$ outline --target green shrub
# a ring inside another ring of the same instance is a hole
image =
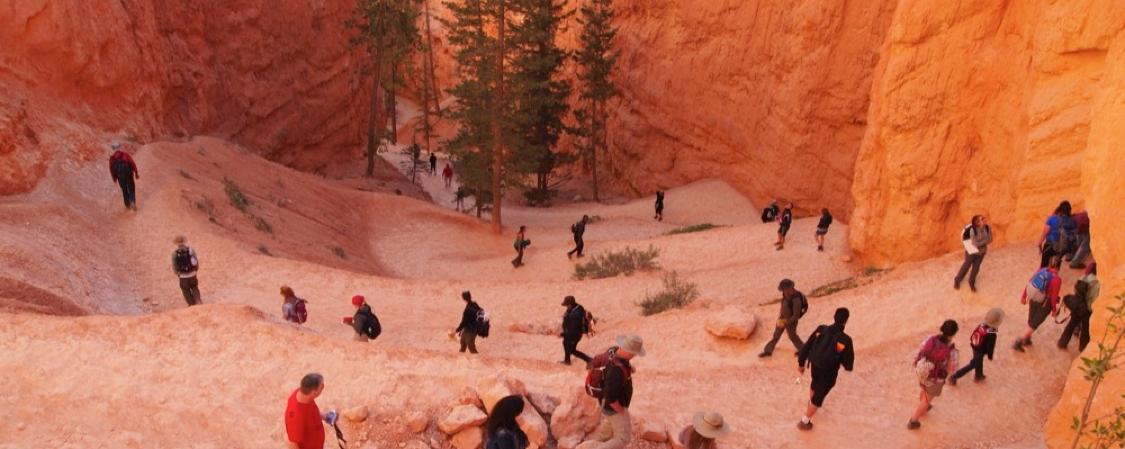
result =
[[[832,282],[818,287],[811,291],[808,297],[818,297],[827,296],[842,291],[855,288],[859,285],[854,277],[850,277],[845,279]]]
[[[699,232],[708,230],[720,227],[721,226],[710,223],[701,223],[677,228],[667,233],[669,235],[681,234]]]
[[[237,209],[245,213],[250,203],[248,199],[237,185],[228,179],[224,178],[224,189],[228,197],[231,204]]]
[[[258,230],[269,234],[273,234],[272,226],[264,219],[258,216],[254,215],[250,215],[255,225]]]
[[[186,171],[180,168],[179,173],[182,177],[186,179],[193,180],[195,179]]]
[[[663,290],[654,294],[649,294],[638,304],[641,308],[641,315],[649,316],[672,309],[680,309],[690,304],[699,297],[698,286],[694,283],[679,280],[677,272],[672,272],[665,275],[663,282]]]
[[[341,247],[337,246],[332,248],[332,252],[338,257],[342,259],[347,259],[347,256],[345,250]]]
[[[658,269],[655,259],[660,252],[650,245],[647,250],[639,250],[629,247],[619,251],[612,251],[594,255],[588,262],[577,264],[575,268],[574,278],[579,280],[586,279],[597,279],[613,277],[622,274],[629,276],[637,271]]]
[[[271,252],[269,251],[268,247],[263,244],[259,244],[257,247],[258,252],[265,255],[270,256],[272,256]]]

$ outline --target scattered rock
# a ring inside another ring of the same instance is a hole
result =
[[[541,393],[535,392],[528,393],[528,398],[534,407],[543,415],[549,415],[553,414],[560,401],[557,397],[555,397]]]
[[[495,376],[486,377],[479,382],[477,387],[477,391],[486,411],[490,411],[497,402],[504,397],[511,395],[517,395],[526,396],[526,389],[523,383],[505,372],[501,372]]]
[[[517,418],[517,422],[521,429],[527,434],[529,443],[535,446],[542,446],[546,444],[547,438],[549,432],[547,423],[533,407],[525,407],[523,411]]]
[[[417,410],[406,415],[406,423],[409,430],[416,434],[422,433],[429,426],[430,418],[424,413]]]
[[[466,386],[461,389],[457,401],[457,403],[461,405],[473,405],[479,408],[484,408],[483,404],[476,390],[470,386]]]
[[[558,449],[576,449],[578,445],[582,443],[582,437],[573,435],[564,438],[560,438],[557,443]]]
[[[448,435],[452,435],[468,427],[476,427],[486,422],[487,416],[477,407],[470,405],[461,405],[454,408],[442,419],[438,423],[438,427],[440,431]]]
[[[348,420],[352,422],[361,422],[366,420],[368,416],[369,412],[368,408],[362,405],[357,407],[346,410],[343,412],[343,416]]]
[[[418,440],[411,440],[406,442],[402,449],[432,449],[429,445],[422,441]]]
[[[668,441],[668,434],[664,425],[657,422],[645,421],[640,426],[641,430],[640,435],[643,440],[660,443]]]
[[[679,441],[679,435],[675,434],[670,434],[669,437],[668,442],[671,449],[685,449],[684,445]]]
[[[706,319],[705,327],[707,331],[716,337],[743,340],[747,340],[753,333],[757,325],[757,316],[752,312],[747,311],[734,307],[728,307]]]
[[[576,439],[580,442],[585,436],[596,428],[600,419],[600,413],[596,400],[586,394],[582,386],[576,386],[569,389],[552,415],[550,428],[555,436],[559,441],[571,439]]]
[[[456,449],[481,449],[483,442],[483,433],[481,429],[477,427],[469,427],[458,432],[451,438],[452,447]]]
[[[561,328],[561,322],[556,320],[555,322],[547,323],[514,323],[509,326],[509,331],[516,333],[522,333],[536,335],[557,335]]]

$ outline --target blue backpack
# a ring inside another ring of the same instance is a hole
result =
[[[1032,276],[1026,289],[1027,298],[1032,302],[1041,303],[1046,299],[1046,294],[1050,283],[1054,276],[1047,268],[1042,268]]]

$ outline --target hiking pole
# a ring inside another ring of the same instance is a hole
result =
[[[337,442],[340,448],[341,449],[345,449],[346,440],[345,440],[341,430],[334,421],[332,424],[335,431]]]

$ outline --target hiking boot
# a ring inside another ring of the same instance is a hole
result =
[[[818,246],[818,251],[823,252],[824,250],[823,246]]]
[[[914,430],[919,429],[921,426],[920,421],[910,420],[907,427],[910,430]]]
[[[976,289],[975,285],[970,285],[970,290],[974,293],[978,292],[977,291],[977,287]]]
[[[810,430],[813,428],[813,424],[811,421],[806,423],[807,422],[799,421],[797,425],[798,430],[806,431]]]
[[[556,363],[563,365],[569,366],[572,365],[572,362],[563,360],[564,361],[559,361]]]
[[[985,380],[987,376],[983,375],[979,375],[981,376],[974,376],[974,382],[981,382]]]
[[[771,357],[773,353],[769,352],[764,352],[764,351],[758,354],[759,359],[760,358],[764,358]]]
[[[776,250],[780,251],[781,250],[785,247],[782,245],[778,245],[776,248]]]
[[[1013,349],[1020,352],[1025,352],[1023,343],[1021,340],[1017,340],[1013,345]]]
[[[955,290],[959,290],[960,286],[960,282],[956,281],[955,281],[953,285],[953,287]]]
[[[951,376],[949,380],[949,384],[952,386],[956,386],[957,384],[957,378]],[[932,405],[931,406],[932,408]]]

